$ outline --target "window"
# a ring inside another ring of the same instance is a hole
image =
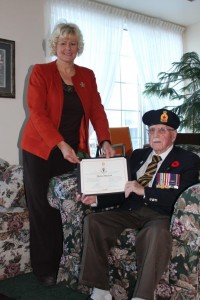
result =
[[[96,2],[84,0],[75,1],[51,0],[46,0],[47,6],[46,29],[49,28],[49,20],[52,29],[58,21],[65,18],[70,22],[76,22],[83,32],[86,48],[83,54],[77,58],[76,63],[94,70],[97,81],[98,88],[103,97],[104,104],[109,120],[111,127],[122,126],[129,126],[131,133],[133,148],[140,148],[146,143],[145,128],[142,124],[141,117],[144,112],[151,109],[156,109],[167,106],[169,103],[168,98],[161,101],[155,97],[153,97],[147,100],[142,94],[146,82],[156,82],[158,73],[162,71],[169,70],[173,61],[179,60],[183,52],[183,33],[185,28],[181,26],[138,14],[125,11],[111,6],[100,4]],[[90,141],[91,155],[95,157],[96,151],[96,136],[91,127],[90,136]],[[113,71],[113,66],[118,68],[113,79],[113,72],[108,72],[106,78],[105,73],[106,69]],[[123,32],[123,42],[121,42],[121,36]],[[130,45],[134,45],[134,52]],[[121,52],[119,56],[120,45],[121,44]],[[115,82],[113,90],[113,80]],[[124,23],[126,19],[126,28]],[[98,58],[102,56],[103,60]]]
[[[128,126],[130,130],[133,148],[137,148],[141,147],[141,110],[139,98],[139,89],[137,71],[137,66],[135,61],[130,39],[130,36],[127,30],[123,30],[123,35],[121,51],[119,59],[119,62],[116,74],[116,78],[113,91],[109,103],[105,107],[110,127],[119,127]],[[96,152],[96,136],[94,131],[90,138],[91,156],[95,156]]]

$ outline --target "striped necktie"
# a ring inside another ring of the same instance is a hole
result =
[[[142,186],[147,187],[150,181],[152,180],[153,176],[155,173],[157,169],[158,161],[159,163],[162,159],[161,157],[157,155],[153,155],[152,158],[152,160],[149,165],[148,165],[144,175],[142,176],[137,180]]]

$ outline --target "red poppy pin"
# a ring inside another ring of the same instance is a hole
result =
[[[173,161],[171,165],[171,167],[173,167],[174,168],[179,166],[180,165],[179,161]]]

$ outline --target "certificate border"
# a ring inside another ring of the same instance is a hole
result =
[[[81,163],[83,161],[87,160],[89,164],[91,162],[93,163],[96,159],[96,161],[98,160],[102,161],[102,163],[106,160],[120,159],[124,159],[126,162],[126,168],[127,172],[128,173],[124,174],[125,179],[129,180],[130,176],[130,174],[128,164],[127,157],[121,156],[116,156],[118,157],[104,158],[99,157],[97,158],[90,158],[82,159],[79,165],[78,163],[78,172],[77,176],[78,186],[78,191],[81,195],[83,193],[85,189],[82,186],[82,182],[81,177],[84,176],[84,173],[82,172],[86,171],[86,164],[84,167],[83,163]],[[97,195],[113,193],[121,193],[125,191],[110,191],[92,193],[90,192],[87,193],[87,191],[83,194],[90,195]],[[85,171],[84,169],[85,168]],[[123,173],[123,170],[122,171]]]

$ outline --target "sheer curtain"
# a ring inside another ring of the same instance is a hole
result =
[[[85,45],[83,54],[76,59],[76,63],[92,69],[95,73],[97,81],[98,88],[100,92],[103,104],[106,106],[106,104],[109,100],[112,92],[115,80],[116,68],[119,60],[119,56],[121,47],[123,27],[125,15],[124,11],[116,8],[85,0],[46,0],[46,10],[49,16],[45,19],[49,22],[49,32],[51,32],[56,23],[64,19],[72,23],[76,23],[80,28],[83,34]]]
[[[131,37],[133,49],[138,67],[138,73],[141,90],[142,93],[145,87],[145,83],[158,81],[158,73],[168,71],[174,61],[179,61],[183,53],[183,45],[182,36],[184,29],[184,27],[145,16],[133,13],[128,13],[127,18],[127,26]],[[141,96],[143,105],[142,113],[151,109],[157,109],[167,105],[171,105],[173,104],[167,100],[162,100],[154,98],[148,99]],[[174,100],[173,105],[177,105]]]
[[[63,19],[69,22],[76,23],[82,30],[85,42],[85,48],[83,53],[80,57],[76,59],[76,63],[85,66],[94,70],[96,77],[103,104],[106,108],[111,96],[115,82],[116,70],[119,63],[123,29],[126,28],[130,34],[134,53],[138,67],[139,84],[141,93],[140,97],[141,105],[141,115],[146,111],[150,109],[156,109],[167,105],[171,105],[167,100],[161,100],[154,98],[148,99],[143,97],[142,94],[146,82],[154,82],[158,80],[157,76],[160,71],[168,71],[173,61],[179,61],[183,53],[183,47],[182,36],[184,27],[129,11],[98,3],[88,0],[46,0],[46,31],[48,36],[56,23]],[[144,128],[142,128],[141,136],[144,141]],[[47,59],[50,59],[47,52]],[[177,105],[174,100],[173,105]],[[92,134],[92,129],[89,133]]]

